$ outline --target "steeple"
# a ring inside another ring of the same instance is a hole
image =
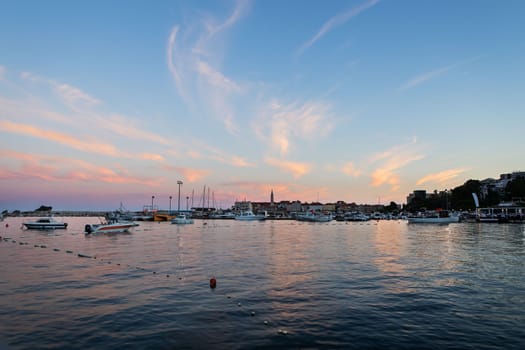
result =
[[[271,191],[271,197],[270,201],[272,206],[274,205],[274,197],[273,188]]]

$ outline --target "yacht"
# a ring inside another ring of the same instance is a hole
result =
[[[410,216],[407,217],[408,223],[429,223],[440,224],[457,223],[460,219],[458,215],[451,215],[448,210],[442,210],[438,211],[429,211],[421,212],[416,215]]]
[[[180,214],[171,220],[172,225],[173,224],[193,224],[194,222],[194,220],[193,219],[188,217],[184,214]]]
[[[67,223],[61,222],[56,220],[52,217],[47,217],[45,218],[41,218],[35,221],[25,222],[22,224],[28,229],[38,229],[42,230],[51,229],[66,229],[68,225]]]
[[[259,221],[266,220],[266,215],[257,214],[257,215],[252,212],[253,211],[247,210],[249,211],[243,211],[238,215],[234,216],[235,220],[246,221]]]

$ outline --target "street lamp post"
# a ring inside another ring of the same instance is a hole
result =
[[[186,209],[188,213],[189,210],[189,196],[186,196],[187,204]]]
[[[180,180],[177,181],[178,187],[178,214],[180,214],[180,186],[184,183]]]
[[[171,207],[172,197],[170,194],[169,198],[170,202],[169,203],[169,215],[171,215]]]
[[[153,201],[155,197],[156,196],[152,195],[151,210],[152,212],[154,210],[154,206]]]

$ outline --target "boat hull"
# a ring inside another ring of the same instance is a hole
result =
[[[32,223],[23,223],[24,226],[28,229],[48,230],[59,229],[66,229],[67,227],[67,223],[48,224]]]
[[[415,217],[407,217],[408,223],[421,223],[438,224],[442,224],[455,223],[459,222],[459,217],[454,217],[438,218],[440,217],[435,218]]]
[[[266,220],[266,217],[262,216],[237,216],[236,215],[235,220],[242,221],[261,221]]]

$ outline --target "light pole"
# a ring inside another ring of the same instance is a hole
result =
[[[151,210],[152,212],[154,209],[153,201],[155,197],[156,196],[152,195]]]
[[[186,196],[187,204],[186,212],[187,211],[188,213],[189,209],[189,196]]]
[[[169,215],[171,215],[171,205],[172,197],[170,194],[169,198],[170,202],[169,203]]]
[[[180,214],[180,186],[184,183],[180,180],[177,181],[178,187],[178,214]]]

